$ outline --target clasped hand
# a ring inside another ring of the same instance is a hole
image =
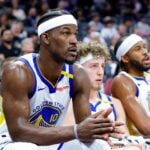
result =
[[[109,109],[103,110],[94,114],[93,114],[87,118],[79,124],[78,123],[77,130],[78,136],[81,141],[87,142],[91,141],[95,139],[99,139],[108,140],[109,136],[116,136],[121,137],[117,134],[123,134],[119,129],[120,126],[125,124],[121,122],[112,122],[109,118],[108,120],[108,116],[112,111],[112,109],[110,107]]]

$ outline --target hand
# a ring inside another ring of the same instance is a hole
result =
[[[125,124],[125,123],[117,121],[113,124],[115,124],[114,130],[113,131],[109,136],[114,138],[121,139],[126,135],[124,131],[123,130],[122,126],[126,125]]]
[[[101,118],[107,118],[112,111],[112,108],[110,107],[106,109],[100,111],[98,116],[96,117]]]
[[[114,145],[111,139],[109,138],[108,137],[107,142],[112,148]]]
[[[110,134],[113,130],[113,125],[114,123],[107,118],[105,117],[108,116],[111,112],[111,110],[109,109],[107,110],[98,112],[90,116],[83,121],[79,124],[78,123],[77,129],[78,135],[80,140],[83,141],[90,141],[94,139],[106,139],[106,141],[109,136],[109,132]]]

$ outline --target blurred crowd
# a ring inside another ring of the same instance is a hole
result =
[[[105,70],[104,81],[105,82],[110,78],[114,76],[117,64],[117,60],[113,52],[114,46],[117,40],[122,36],[128,33],[135,33],[143,37],[149,49],[150,45],[150,0],[118,0],[114,1],[110,0],[34,0],[30,1],[20,0],[0,0],[0,32],[1,36],[0,41],[0,61],[4,61],[6,58],[10,57],[19,56],[28,53],[34,52],[38,53],[39,48],[39,44],[38,37],[36,31],[36,23],[39,17],[44,13],[50,9],[57,8],[64,9],[69,11],[75,16],[78,21],[78,26],[79,30],[78,35],[78,40],[86,42],[97,41],[105,44],[107,49],[110,54],[110,60],[106,64]]]

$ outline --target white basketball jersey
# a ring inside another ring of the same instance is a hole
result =
[[[58,79],[56,86],[53,86],[42,74],[38,66],[37,61],[37,56],[39,55],[33,54],[28,54],[21,57],[20,57],[19,61],[23,62],[28,66],[32,73],[34,78],[34,88],[32,92],[33,93],[29,93],[30,107],[30,117],[29,122],[38,126],[48,127],[57,126],[61,124],[65,116],[70,100],[72,96],[73,76],[73,67],[72,65],[64,64],[59,78]]]
[[[114,106],[112,102],[111,96],[109,96],[105,94],[100,91],[98,93],[99,98],[98,98],[96,103],[92,103],[94,102],[90,101],[90,107],[92,114],[99,111],[112,107],[112,111],[113,110],[109,115],[108,118],[112,120],[112,121],[116,121],[117,117],[116,115],[116,111]]]
[[[135,95],[137,98],[138,103],[141,105],[147,114],[148,115],[150,116],[150,73],[149,75],[145,75],[145,77],[136,77],[129,74],[123,71],[119,73],[122,74],[126,76],[131,79],[134,83],[136,87],[136,91]],[[138,130],[133,125],[129,119],[129,129],[132,135],[133,134],[140,134]]]

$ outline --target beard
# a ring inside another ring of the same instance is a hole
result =
[[[50,54],[52,58],[56,61],[58,62],[56,63],[63,64],[61,63],[66,63],[71,65],[74,64],[75,60],[76,62],[77,57],[69,57],[65,54],[61,54],[60,56],[57,52],[51,52],[51,54]]]
[[[144,71],[148,71],[150,69],[150,65],[145,66],[144,64],[140,64],[139,62],[135,60],[131,60],[130,62],[131,66],[132,66],[138,70],[143,72]]]
[[[70,65],[75,64],[73,63],[77,60],[76,59],[74,60],[69,60],[65,59],[65,63],[66,63]]]

